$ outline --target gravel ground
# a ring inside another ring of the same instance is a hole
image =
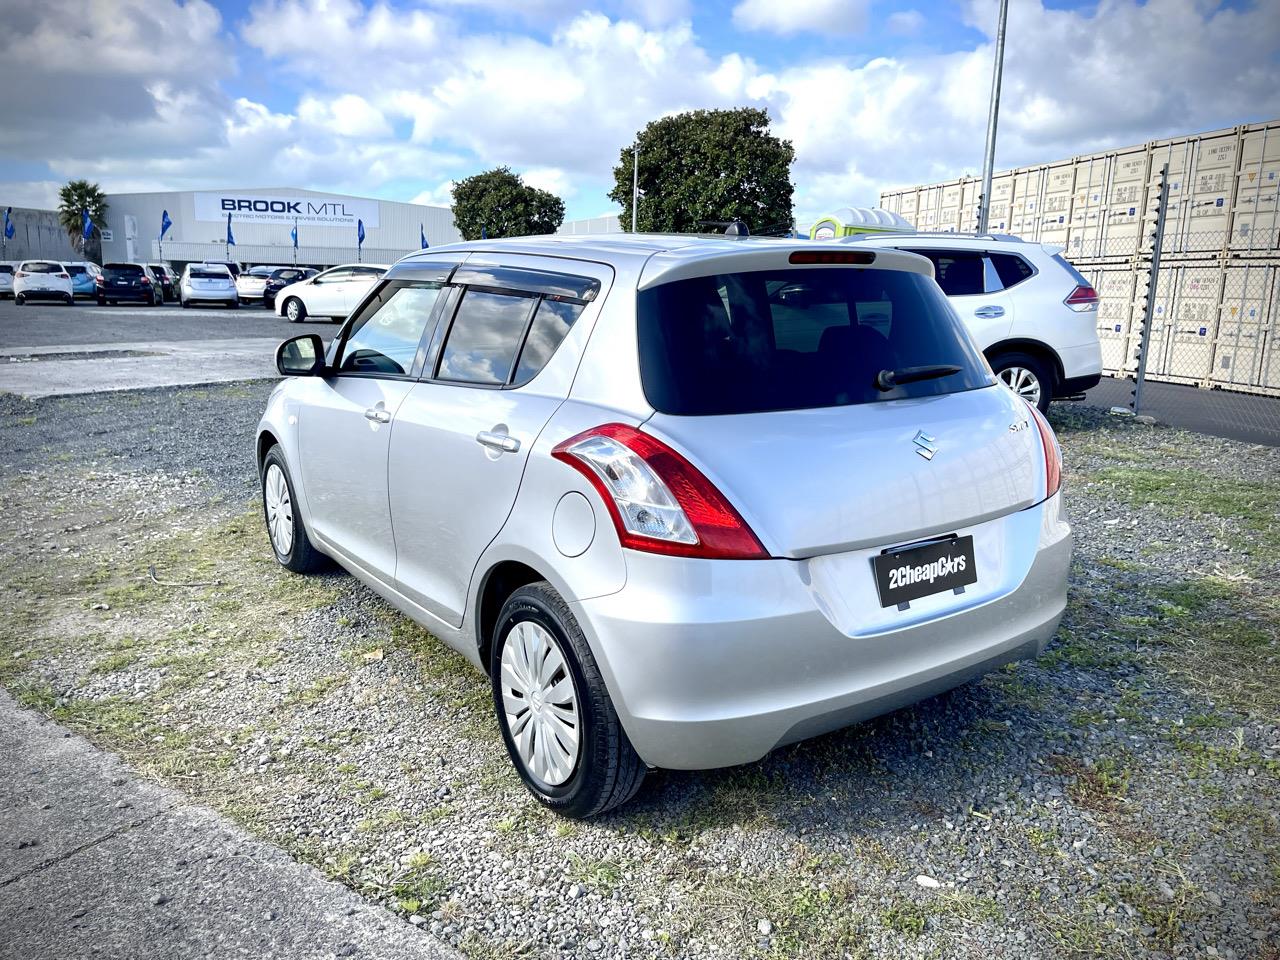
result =
[[[1280,451],[1110,419],[1087,407],[1054,411],[1066,455],[1069,504],[1078,539],[1072,605],[1047,655],[882,719],[776,752],[761,763],[716,773],[654,773],[632,806],[586,825],[556,819],[531,802],[507,763],[482,677],[343,573],[300,579],[276,569],[253,511],[252,435],[267,383],[25,402],[0,397],[0,562],[8,621],[0,626],[0,679],[16,696],[90,736],[476,957],[1227,957],[1280,959],[1280,516]]]

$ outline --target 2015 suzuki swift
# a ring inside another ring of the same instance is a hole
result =
[[[267,526],[279,562],[300,573],[331,557],[487,673],[506,748],[526,785],[542,803],[569,816],[588,817],[629,800],[649,766],[692,770],[752,762],[777,747],[895,709],[1044,648],[1064,611],[1072,536],[1061,505],[1059,448],[1041,414],[996,381],[954,315],[923,257],[890,249],[839,249],[786,241],[639,237],[544,237],[462,244],[413,255],[395,265],[357,307],[326,350],[314,334],[283,342],[276,359],[286,378],[271,395],[256,442]]]

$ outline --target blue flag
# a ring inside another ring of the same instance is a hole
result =
[[[236,243],[232,230],[231,220],[232,216],[230,212],[228,212],[227,217],[226,242],[227,245],[236,245]]]
[[[358,219],[357,232],[358,247],[361,247],[365,239],[365,232],[362,219]]]
[[[92,237],[94,226],[87,209],[82,209],[82,238],[86,240]]]
[[[10,218],[12,207],[8,207],[5,211],[4,218],[4,239],[13,239],[15,232],[15,227]]]
[[[482,225],[481,239],[487,239],[487,231],[486,227]]]
[[[172,221],[166,209],[162,211],[160,234],[159,239],[163,240],[164,237],[167,231],[172,225]]]
[[[297,221],[291,229],[291,236],[293,248],[298,250],[298,232]]]
[[[429,245],[425,233],[424,227],[420,222],[420,249],[427,249]]]

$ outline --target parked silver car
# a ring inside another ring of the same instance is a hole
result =
[[[489,674],[501,733],[523,781],[543,804],[568,816],[590,816],[628,800],[650,766],[694,770],[756,761],[774,748],[897,708],[1044,649],[1064,610],[1071,539],[1059,489],[1061,453],[1040,413],[995,380],[934,282],[930,261],[910,253],[779,241],[636,236],[531,238],[461,244],[412,255],[396,264],[355,309],[326,350],[315,334],[284,341],[276,357],[285,379],[271,394],[257,439],[266,521],[278,561],[298,572],[334,559]]]

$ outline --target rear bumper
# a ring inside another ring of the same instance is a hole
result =
[[[876,600],[868,550],[811,560],[726,561],[687,560],[628,552],[628,584],[615,594],[571,604],[596,655],[623,726],[640,756],[650,765],[676,769],[703,769],[755,761],[776,747],[854,723],[941,692],[1004,663],[1038,655],[1054,633],[1064,610],[1072,541],[1058,495],[1039,505],[959,533],[974,533],[980,574],[964,595],[937,595],[913,602],[909,611],[884,610]]]
[[[1098,385],[1101,379],[1101,373],[1088,375],[1065,379],[1059,384],[1057,392],[1058,396],[1067,397],[1080,394]]]
[[[1083,388],[1066,389],[1066,384],[1076,381],[1084,381],[1093,376],[1095,385],[1102,372],[1102,362],[1100,342],[1095,336],[1091,341],[1072,347],[1059,350],[1058,354],[1062,367],[1063,383],[1059,385],[1058,394],[1065,395],[1078,392]]]
[[[95,292],[97,298],[109,300],[148,303],[154,299],[154,293],[149,289],[144,291],[135,289],[123,290],[113,290],[107,289]]]

